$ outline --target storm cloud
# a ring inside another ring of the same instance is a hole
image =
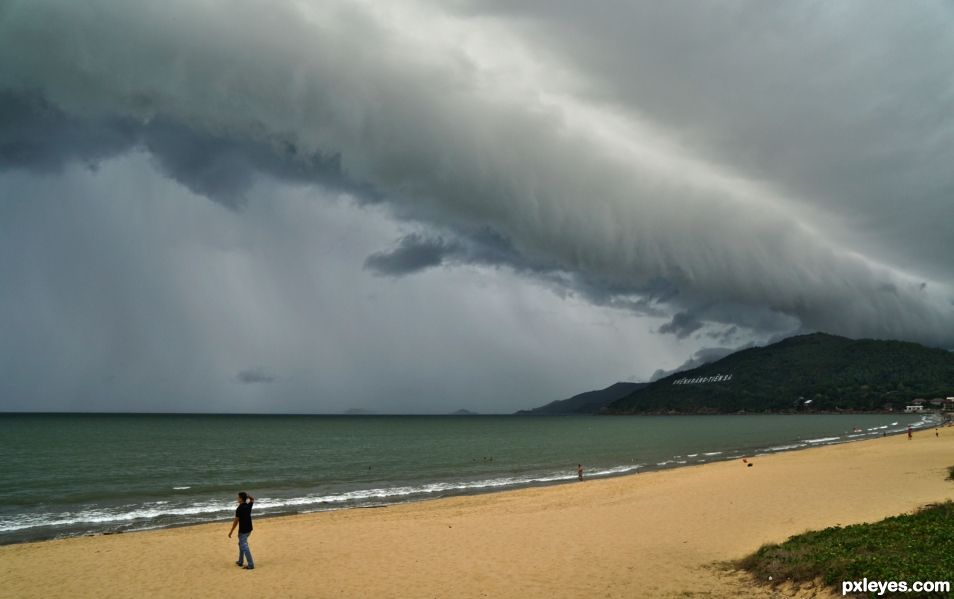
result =
[[[949,257],[954,248],[954,202],[951,58],[954,54],[951,8],[945,3],[786,5],[734,2],[716,5],[604,3],[597,9],[570,2],[508,4],[457,2],[329,3],[164,3],[161,8],[103,0],[81,4],[37,0],[3,4],[0,16],[0,172],[26,171],[53,178],[74,163],[89,167],[133,153],[147,155],[161,174],[235,212],[268,185],[322,189],[325,196],[343,194],[361,210],[376,210],[398,225],[370,251],[354,258],[354,268],[415,286],[437,271],[500,268],[560,296],[627,313],[678,344],[696,340],[669,368],[714,339],[739,346],[788,332],[818,330],[855,337],[897,338],[954,347],[954,298]]]
[[[268,384],[277,381],[278,377],[261,367],[257,367],[253,368],[245,369],[237,373],[236,377],[242,384]]]
[[[452,243],[448,243],[441,238],[425,238],[418,234],[409,234],[401,239],[397,247],[390,251],[376,252],[368,257],[365,262],[365,267],[378,274],[395,276],[408,274],[432,267],[440,265],[449,257],[459,253],[458,246]]]
[[[210,135],[183,124],[160,118],[152,118],[144,122],[126,117],[86,118],[68,115],[35,92],[0,90],[0,169],[21,168],[43,172],[58,171],[71,162],[78,162],[93,169],[103,160],[136,150],[148,152],[162,171],[194,192],[232,208],[240,207],[245,201],[244,194],[259,173],[287,181],[323,185],[337,189],[360,191],[370,200],[374,193],[348,182],[342,175],[337,157],[324,157],[316,154],[300,156],[293,144],[279,145],[253,139]]]

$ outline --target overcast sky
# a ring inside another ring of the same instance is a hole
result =
[[[336,412],[356,408],[388,413],[510,412],[625,380],[641,380],[748,345],[812,330],[954,348],[954,11],[949,2],[493,2],[489,1],[289,2],[0,0],[0,410],[282,412]]]

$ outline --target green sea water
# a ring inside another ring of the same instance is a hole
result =
[[[920,415],[875,415],[571,417],[301,416],[0,414],[0,544],[84,534],[127,531],[226,519],[232,515],[235,493],[243,489],[256,497],[257,516],[367,506],[575,480],[577,464],[583,464],[587,477],[601,477],[861,439],[932,424]]]

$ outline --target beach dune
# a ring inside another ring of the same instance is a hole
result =
[[[912,440],[899,436],[752,458],[753,468],[738,460],[614,478],[371,509],[358,509],[257,520],[250,542],[257,570],[244,572],[235,566],[236,540],[227,538],[229,522],[117,535],[77,538],[0,547],[0,597],[356,597],[394,598],[471,597],[622,598],[645,597],[765,597],[773,594],[747,577],[715,565],[745,556],[767,542],[777,542],[806,530],[882,519],[926,504],[954,498],[954,482],[945,480],[947,467],[954,464],[954,428],[917,432]]]

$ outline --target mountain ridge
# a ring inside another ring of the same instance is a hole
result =
[[[618,382],[603,389],[584,392],[563,400],[555,400],[541,407],[517,411],[515,415],[555,415],[578,414],[595,414],[600,412],[606,405],[639,389],[648,384],[646,383]]]
[[[787,338],[771,345],[744,349],[702,366],[668,375],[608,404],[603,412],[610,414],[707,414],[748,412],[873,411],[900,410],[913,399],[954,396],[954,354],[946,350],[926,347],[911,342],[867,339],[854,340],[825,333],[812,333]]]

